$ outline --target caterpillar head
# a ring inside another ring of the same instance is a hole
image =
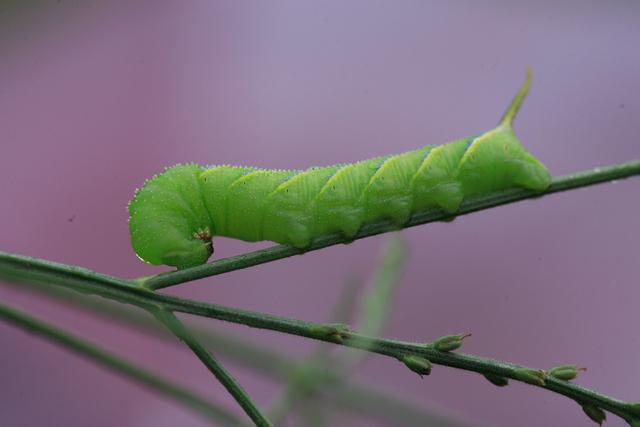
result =
[[[130,216],[129,224],[132,246],[138,257],[148,263],[159,265],[164,264],[174,266],[180,269],[204,264],[213,252],[211,223],[208,212],[204,206],[197,177],[201,170],[199,166],[191,164],[182,164],[173,167],[147,181],[143,187],[137,191],[128,208]]]

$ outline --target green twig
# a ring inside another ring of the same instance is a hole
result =
[[[365,387],[349,382],[333,367],[321,366],[313,366],[314,371],[323,371],[322,375],[329,386],[320,386],[319,397],[340,408],[394,425],[406,427],[430,426],[469,427],[466,423],[453,420],[424,409],[419,405],[380,391],[369,385]],[[193,334],[206,345],[211,348],[216,348],[218,353],[271,379],[280,382],[289,379],[292,371],[298,371],[304,362],[309,367],[309,361],[301,362],[292,359],[282,354],[237,338],[218,333],[209,328],[190,326]],[[91,314],[100,315],[108,320],[117,322],[128,328],[134,328],[142,333],[175,343],[173,336],[166,333],[165,329],[144,313],[107,300],[81,295],[65,288],[28,284],[23,283],[17,286],[48,296],[68,306],[82,309]],[[349,301],[354,298],[352,285],[341,302]],[[345,321],[339,317],[336,321]]]
[[[105,297],[122,301],[148,309],[154,307],[242,324],[257,328],[272,330],[369,351],[401,360],[407,355],[414,355],[426,358],[433,363],[475,372],[503,377],[521,381],[517,374],[518,370],[528,368],[517,365],[471,355],[438,351],[428,344],[422,344],[364,336],[347,330],[342,325],[328,324],[320,324],[200,302],[152,292],[126,284],[126,286],[106,286],[103,282],[97,283],[80,276],[77,280],[69,280],[61,285],[86,293],[95,293]],[[627,419],[631,419],[636,415],[629,409],[631,404],[565,381],[550,378],[539,386],[571,398],[577,401],[594,405]],[[36,281],[43,282],[42,270],[62,268],[61,264],[0,252],[0,272],[22,275],[24,280],[24,269],[39,272],[33,276]]]
[[[303,251],[287,245],[279,245],[241,255],[222,259],[199,266],[145,278],[138,279],[139,284],[149,289],[156,290],[165,288],[183,283],[232,271],[242,269],[343,243],[347,243],[342,235],[335,234],[316,238],[308,249]],[[507,190],[480,196],[464,201],[456,215],[461,216],[474,212],[524,200],[614,180],[617,180],[640,174],[640,159],[628,162],[594,169],[560,177],[554,178],[549,188],[543,192],[539,193],[528,190],[518,189]],[[451,219],[453,217],[438,209],[431,209],[413,215],[410,220],[403,228],[411,227],[432,222]],[[365,225],[353,241],[359,239],[399,229],[398,227],[388,222],[384,221]]]
[[[4,305],[0,305],[0,319],[31,333],[35,334],[48,340],[115,372],[139,383],[154,391],[172,399],[201,414],[211,421],[227,426],[237,426],[239,421],[237,417],[224,409],[210,403],[207,399],[148,370],[69,333],[30,316],[20,311]]]
[[[272,427],[272,425],[261,412],[253,401],[236,380],[187,329],[171,311],[163,309],[158,309],[152,311],[156,318],[170,330],[177,337],[189,347],[198,358],[220,382],[239,404],[245,412],[258,427]]]

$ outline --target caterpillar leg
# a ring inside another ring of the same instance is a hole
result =
[[[310,246],[313,235],[309,225],[310,219],[309,215],[305,213],[303,208],[295,209],[284,209],[279,212],[277,208],[283,207],[272,204],[267,210],[263,222],[262,239],[272,241],[283,244],[290,244],[295,247],[302,249]]]
[[[518,166],[514,175],[514,182],[518,185],[532,190],[541,191],[546,189],[550,185],[551,177],[546,167],[537,159],[528,153],[524,153],[518,162]]]
[[[362,226],[362,222],[360,217],[352,215],[346,215],[342,217],[341,222],[339,226],[341,232],[347,240],[352,240],[357,234]]]
[[[162,260],[163,264],[175,266],[180,269],[196,266],[204,263],[214,252],[213,246],[211,241],[207,242],[203,242],[198,240],[191,240],[189,241],[184,241],[181,246],[175,245],[164,254]]]
[[[400,201],[395,201],[393,205],[388,209],[386,210],[385,214],[394,224],[398,226],[402,226],[408,222],[411,216],[411,204],[410,199]]]
[[[417,185],[415,191],[414,210],[419,211],[426,208],[433,207],[437,207],[451,214],[457,212],[463,200],[464,196],[463,188],[461,183],[456,181],[446,181],[433,185]]]
[[[297,223],[293,223],[288,226],[286,233],[288,243],[297,248],[302,249],[309,247],[311,243],[312,237],[311,233],[308,227],[304,225]]]
[[[461,184],[458,182],[451,182],[449,183],[444,183],[439,185],[433,190],[432,197],[437,206],[441,208],[448,213],[453,213],[457,212],[464,197]]]

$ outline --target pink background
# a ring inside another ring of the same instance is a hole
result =
[[[526,64],[533,67],[535,84],[515,126],[525,146],[557,175],[640,157],[638,118],[640,114],[640,3],[632,1],[548,2],[235,1],[83,1],[2,2],[0,14],[0,249],[79,265],[114,275],[133,277],[165,271],[139,262],[129,246],[126,203],[144,179],[177,162],[226,163],[275,168],[306,168],[403,151],[484,131],[495,124],[523,78]],[[385,336],[420,341],[455,332],[473,331],[464,348],[468,352],[543,368],[573,361],[590,369],[576,382],[623,399],[640,401],[640,338],[638,334],[640,189],[638,178],[485,211],[447,224],[433,224],[404,231],[412,251],[403,285],[398,291]],[[176,405],[37,338],[0,323],[0,412],[3,426],[63,425],[202,426],[204,421]],[[170,289],[171,294],[312,321],[329,321],[330,309],[348,277],[369,277],[384,238],[377,237]],[[437,366],[425,381],[387,357],[373,356],[354,374],[354,379],[483,426],[592,425],[575,403],[550,392],[518,384],[500,390],[474,374]],[[236,412],[238,407],[188,351],[72,311],[12,287],[1,286],[0,300],[47,319],[197,388]],[[307,340],[207,320],[199,323],[243,336],[301,357],[315,345]],[[267,407],[281,387],[228,361],[228,366],[259,404]],[[216,256],[222,257],[265,246],[216,239]],[[344,417],[339,425],[373,426],[371,419]],[[608,426],[625,425],[612,415]]]

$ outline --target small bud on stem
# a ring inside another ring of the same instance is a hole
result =
[[[465,334],[459,334],[453,335],[443,336],[435,340],[432,344],[435,349],[440,351],[447,352],[455,350],[461,347],[463,340],[467,337],[471,336],[471,333],[467,333]]]
[[[431,373],[432,365],[430,361],[425,358],[417,356],[411,355],[404,355],[401,360],[409,369],[418,374],[422,377],[424,375],[428,375]]]
[[[312,329],[312,333],[316,336],[321,339],[327,338],[331,338],[335,343],[341,344],[344,338],[346,338],[351,334],[351,330],[349,326],[345,324],[339,323],[333,324],[328,324],[313,326]]]
[[[547,371],[547,374],[557,379],[568,381],[575,379],[580,371],[586,371],[586,368],[582,367],[578,367],[575,365],[561,365],[551,369]]]
[[[541,386],[545,386],[545,372],[542,370],[537,370],[526,368],[516,368],[514,371],[514,375],[517,380],[533,385]]]
[[[499,387],[503,387],[508,385],[508,379],[504,377],[498,375],[487,373],[482,375],[490,382],[495,385]]]
[[[589,404],[581,404],[582,408],[586,415],[592,420],[600,426],[606,419],[606,413],[600,408],[596,406]]]

